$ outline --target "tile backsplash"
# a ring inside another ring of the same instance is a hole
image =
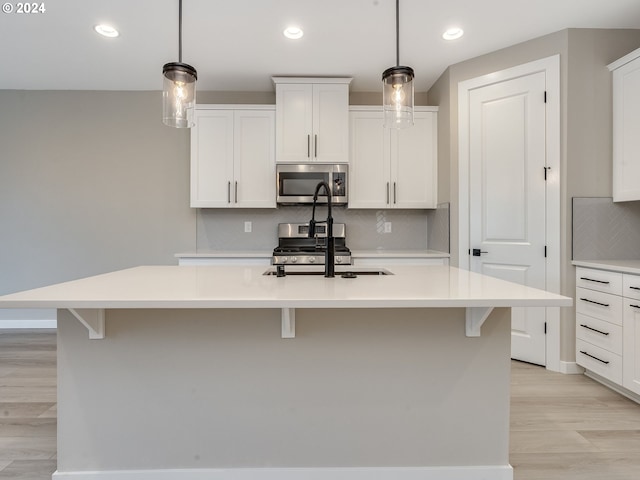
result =
[[[345,223],[347,227],[347,245],[353,250],[390,249],[398,250],[407,249],[423,249],[427,248],[449,252],[449,207],[447,203],[434,210],[363,210],[334,207],[332,211],[335,223]],[[277,224],[292,222],[299,223],[308,222],[311,217],[312,207],[306,206],[282,206],[276,209],[199,209],[197,213],[197,227],[196,240],[197,252],[204,252],[214,250],[245,250],[256,251],[273,249],[277,242]],[[326,208],[321,206],[316,208],[316,219],[326,218]],[[391,222],[391,233],[384,233],[384,222]],[[251,222],[251,233],[245,233],[245,222]]]
[[[574,197],[572,207],[573,229],[572,260],[605,260],[609,259],[626,260],[640,259],[640,202],[620,202],[614,203],[610,197]]]

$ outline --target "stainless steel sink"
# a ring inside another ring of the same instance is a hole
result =
[[[335,277],[350,278],[355,278],[358,276],[378,276],[393,275],[393,273],[386,269],[362,269],[355,268],[351,269],[342,269],[335,272]],[[285,276],[306,276],[311,275],[320,276],[324,276],[324,271],[318,270],[285,270]],[[263,275],[272,276],[277,276],[277,271],[274,269],[269,269],[263,273]]]

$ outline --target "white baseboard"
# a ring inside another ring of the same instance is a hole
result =
[[[53,480],[221,480],[513,480],[513,468],[509,465],[500,466],[434,467],[343,468],[251,468],[142,470],[54,472],[52,476]]]
[[[560,373],[569,374],[582,374],[585,372],[584,368],[580,366],[575,362],[570,362],[560,361]]]
[[[585,373],[586,376],[602,384],[620,394],[639,404],[640,404],[640,395],[637,394],[617,384],[612,382],[605,378],[589,370],[586,370]]]
[[[56,309],[0,309],[0,329],[55,329],[57,325]]]

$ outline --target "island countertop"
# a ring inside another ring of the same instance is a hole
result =
[[[263,273],[269,268],[263,266],[141,266],[7,295],[0,297],[0,308],[92,308],[109,309],[132,308],[422,308],[556,306],[571,306],[572,298],[508,282],[453,267],[436,265],[432,266],[395,266],[388,268],[393,275],[363,275],[353,279],[342,278],[338,267],[335,278],[325,278],[321,275],[289,275],[281,278]],[[353,267],[342,270],[359,270]]]

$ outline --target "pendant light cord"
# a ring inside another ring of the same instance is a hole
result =
[[[179,57],[179,62],[182,63],[182,0],[179,0],[179,54],[178,59]]]
[[[399,0],[396,0],[396,66],[400,66],[399,57]]]

